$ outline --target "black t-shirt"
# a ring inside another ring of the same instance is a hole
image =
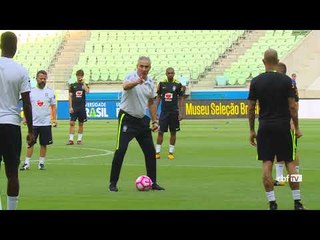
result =
[[[286,75],[275,72],[265,72],[252,79],[249,93],[248,100],[258,101],[260,109],[259,112],[259,121],[269,123],[288,123],[291,117],[289,109],[288,98],[291,97],[295,98],[295,88],[290,78]]]
[[[69,93],[72,93],[72,104],[74,109],[85,108],[86,98],[85,93],[86,93],[84,89],[83,88],[83,84],[86,84],[84,83],[80,83],[76,82],[72,84],[71,84],[69,88]],[[87,87],[89,86],[86,83]]]
[[[175,80],[174,79],[171,83],[167,80],[166,80],[159,83],[157,91],[158,96],[161,98],[162,103],[161,107],[161,111],[166,112],[174,112],[179,110],[178,101],[179,96],[183,96],[184,94],[184,89],[182,85],[179,81]]]

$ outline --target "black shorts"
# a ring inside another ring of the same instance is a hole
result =
[[[53,143],[52,136],[52,129],[51,125],[49,126],[34,126],[33,128],[34,132],[35,144],[37,141],[39,135],[39,139],[40,145],[44,146],[49,145]]]
[[[87,116],[86,109],[84,108],[80,109],[74,109],[74,111],[71,115],[70,113],[70,121],[76,121],[78,119],[79,122],[86,122],[87,120]]]
[[[2,159],[4,160],[5,164],[10,165],[12,165],[18,167],[20,163],[20,158],[22,142],[21,137],[21,130],[20,126],[18,126],[10,124],[0,124],[0,163]]]
[[[159,120],[159,132],[167,132],[169,127],[170,131],[171,132],[175,132],[180,130],[179,112],[161,112]]]
[[[257,136],[257,144],[258,160],[269,160],[273,161],[275,156],[277,157],[277,161],[284,161],[289,162],[295,159],[296,149],[296,138],[294,133],[289,127],[277,126],[264,126],[259,128]]]

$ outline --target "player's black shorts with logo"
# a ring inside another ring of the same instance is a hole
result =
[[[39,141],[41,146],[49,145],[53,143],[52,136],[52,130],[51,126],[35,126],[33,127],[34,133],[35,143],[36,143],[39,136]]]
[[[21,130],[20,126],[18,126],[10,124],[0,124],[0,163],[2,159],[4,160],[5,164],[18,166],[20,163],[21,145],[22,147],[21,138]]]
[[[273,160],[276,155],[278,161],[285,161],[289,162],[295,159],[296,149],[296,145],[297,141],[293,131],[290,128],[290,124],[270,124],[260,123],[257,135],[257,144],[258,160]]]
[[[87,116],[86,109],[84,108],[74,108],[74,112],[71,114],[70,115],[70,120],[72,121],[76,121],[78,119],[79,122],[86,122],[87,120]]]
[[[159,120],[159,131],[162,132],[167,132],[169,127],[171,132],[175,132],[180,130],[179,112],[177,111],[173,111],[175,112],[161,112]]]

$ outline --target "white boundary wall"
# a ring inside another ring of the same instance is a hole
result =
[[[300,99],[299,104],[299,118],[302,119],[320,119],[320,99]]]

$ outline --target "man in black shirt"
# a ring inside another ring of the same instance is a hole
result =
[[[80,69],[76,72],[77,82],[74,83],[70,85],[69,90],[69,105],[70,119],[69,140],[67,144],[68,145],[73,145],[74,143],[73,139],[75,131],[75,121],[78,119],[79,126],[78,131],[78,137],[77,144],[82,144],[83,128],[84,122],[88,121],[87,120],[87,116],[85,107],[86,101],[86,96],[85,96],[89,91],[89,86],[85,83],[83,78],[84,76],[84,71]]]
[[[174,79],[175,73],[173,67],[166,68],[166,73],[167,79],[159,83],[157,90],[157,106],[161,101],[161,112],[159,122],[160,127],[158,133],[156,148],[156,159],[160,159],[161,146],[163,142],[163,138],[164,132],[167,132],[169,126],[170,134],[170,139],[168,159],[170,160],[174,160],[174,151],[176,139],[176,132],[180,130],[180,121],[182,118],[181,112],[183,100],[184,90],[185,89],[180,82]]]
[[[279,180],[280,179],[283,177],[283,173],[284,165],[285,165],[284,161],[279,161],[277,160],[275,164],[276,175],[276,179],[274,181],[274,186],[283,186],[285,185],[285,181]],[[299,109],[299,97],[296,81],[292,79],[292,83],[294,88],[295,94],[295,98],[297,110]],[[277,72],[284,74],[286,74],[287,70],[285,63],[279,62],[277,66]],[[296,152],[294,161],[296,165],[296,172],[299,173],[299,159],[298,152]],[[295,130],[294,125],[292,119],[290,122],[292,132],[293,131]],[[297,147],[297,138],[295,143],[296,145]]]
[[[289,181],[294,201],[294,209],[299,210],[304,210],[301,200],[299,186],[299,182],[291,181],[291,174],[296,174],[295,165],[293,161],[295,153],[294,137],[300,138],[302,134],[299,128],[298,115],[295,99],[295,94],[291,79],[287,76],[276,71],[278,62],[279,62],[277,52],[273,49],[268,49],[264,54],[263,62],[265,66],[265,72],[252,79],[248,99],[248,114],[250,130],[250,144],[257,147],[258,159],[262,160],[263,182],[269,204],[270,210],[277,210],[277,204],[273,187],[272,171],[273,163],[275,156],[279,160],[285,162],[288,173],[290,177]],[[259,124],[258,135],[255,131],[255,108],[258,100],[259,104]],[[290,132],[290,121],[291,117],[295,128],[295,136]]]

